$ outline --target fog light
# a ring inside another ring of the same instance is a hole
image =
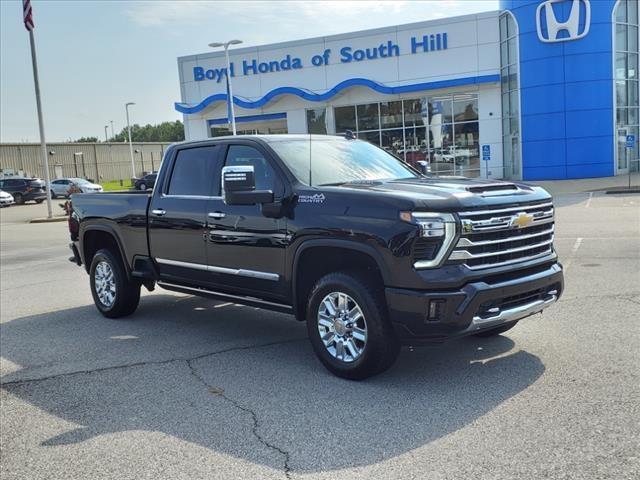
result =
[[[441,321],[444,314],[445,301],[441,299],[431,300],[430,299],[427,311],[427,321],[432,322]]]

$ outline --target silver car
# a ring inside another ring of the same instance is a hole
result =
[[[92,183],[85,179],[79,178],[64,178],[51,181],[51,194],[52,198],[69,196],[69,191],[74,184],[82,193],[90,193],[101,192],[103,191],[103,187],[97,184]]]

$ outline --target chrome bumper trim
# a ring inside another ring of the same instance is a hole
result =
[[[497,315],[485,318],[478,316],[474,316],[472,322],[466,331],[475,331],[489,327],[498,326],[501,324],[521,319],[540,312],[558,300],[558,292],[554,290],[549,293],[549,297],[543,300],[538,300],[522,305],[505,310],[500,311]]]

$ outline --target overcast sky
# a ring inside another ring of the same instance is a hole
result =
[[[498,0],[449,0],[376,2],[354,1],[259,2],[155,1],[80,1],[32,0],[47,140],[54,142],[86,136],[104,137],[104,127],[113,119],[116,133],[126,125],[124,104],[130,100],[138,104],[131,109],[132,123],[156,123],[183,118],[173,109],[173,103],[180,100],[176,57],[206,51],[208,43],[235,38],[243,39],[244,47],[427,20],[498,9]],[[0,142],[38,141],[36,113],[28,36],[22,22],[22,6],[20,0],[0,0]]]

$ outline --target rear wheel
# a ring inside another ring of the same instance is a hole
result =
[[[139,185],[139,189],[143,191],[144,191],[148,188],[147,187],[145,183],[142,183]]]
[[[518,322],[517,321],[513,322],[510,322],[495,328],[486,330],[473,334],[474,336],[481,337],[490,337],[498,335],[503,333],[513,328]]]
[[[14,200],[16,204],[22,204],[24,203],[24,199],[22,194],[20,193],[16,193],[12,196],[14,196]]]
[[[334,374],[344,378],[357,380],[364,379],[382,372],[389,368],[395,362],[400,349],[400,345],[387,317],[387,311],[382,290],[357,272],[340,272],[326,275],[317,282],[312,291],[307,310],[307,323],[309,338],[316,354],[325,367]]]
[[[95,305],[104,316],[110,318],[119,318],[132,314],[139,304],[141,283],[137,281],[129,279],[120,258],[109,249],[101,249],[94,255],[90,269],[90,280],[91,290]]]

